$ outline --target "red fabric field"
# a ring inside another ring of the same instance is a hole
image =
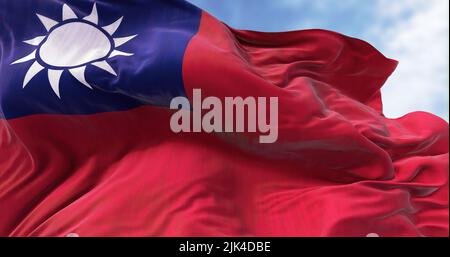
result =
[[[330,32],[317,30],[282,33],[262,33],[233,30],[204,12],[199,32],[190,42],[184,58],[183,75],[186,93],[191,94],[193,88],[201,88],[204,96],[279,96],[279,138],[276,144],[260,145],[255,134],[175,134],[169,129],[170,110],[156,107],[140,107],[128,111],[82,115],[37,115],[1,121],[0,131],[1,147],[11,154],[0,156],[0,211],[0,236],[63,236],[73,232],[83,236],[364,236],[372,232],[382,236],[448,236],[449,198],[448,123],[430,114],[418,112],[394,120],[383,117],[379,90],[396,66],[396,62],[386,58],[365,42]]]

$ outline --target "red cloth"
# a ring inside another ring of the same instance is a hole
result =
[[[129,111],[84,115],[39,115],[2,121],[0,128],[1,150],[7,154],[0,154],[0,236],[62,236],[74,232],[82,236],[365,236],[373,232],[383,236],[448,236],[449,200],[448,175],[448,123],[433,115],[421,112],[412,113],[398,119],[388,119],[383,116],[379,89],[396,67],[396,62],[386,58],[365,42],[328,31],[312,30],[282,33],[263,33],[233,30],[204,12],[198,34],[190,42],[183,62],[183,76],[186,92],[190,94],[193,88],[201,88],[203,96],[279,96],[279,138],[275,144],[261,145],[254,134],[173,134],[169,128],[170,110],[156,107],[140,107]]]

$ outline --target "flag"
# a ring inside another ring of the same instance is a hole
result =
[[[38,0],[0,1],[0,236],[248,236],[448,236],[449,200],[448,175],[448,123],[431,114],[417,111],[394,120],[383,116],[380,89],[397,66],[397,62],[387,58],[368,43],[330,31],[316,30],[270,33],[236,30],[189,3],[180,0],[124,1]],[[186,96],[192,104],[194,89],[201,89],[203,97],[278,97],[278,138],[273,144],[260,144],[257,133],[173,133],[169,122],[175,111],[169,107],[173,98]]]

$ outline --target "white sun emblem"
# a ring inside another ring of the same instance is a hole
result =
[[[107,63],[107,59],[117,56],[130,56],[134,54],[116,50],[116,48],[133,39],[136,35],[126,37],[114,38],[112,36],[118,28],[123,18],[123,16],[110,25],[102,27],[98,26],[98,15],[96,5],[94,2],[91,14],[80,20],[68,5],[64,4],[62,10],[62,22],[58,22],[47,17],[37,14],[38,17],[48,32],[47,35],[37,37],[23,42],[38,48],[28,55],[11,63],[11,65],[22,63],[34,60],[34,62],[28,70],[24,78],[23,87],[27,85],[34,76],[47,67],[49,83],[51,87],[57,96],[60,97],[59,86],[59,81],[64,70],[68,70],[80,83],[89,88],[92,89],[91,85],[86,81],[85,76],[86,66],[90,64],[106,71],[115,76],[118,76],[111,66]]]

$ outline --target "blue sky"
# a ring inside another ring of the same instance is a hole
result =
[[[449,0],[288,0],[188,0],[231,26],[240,29],[247,29],[271,32],[312,28],[319,28],[333,30],[368,41],[389,57],[400,61],[400,66],[383,88],[383,97],[386,115],[393,118],[402,116],[409,112],[420,110],[431,112],[449,121],[448,105],[449,77],[448,73],[449,61],[448,55],[449,29],[448,23],[449,17]]]

